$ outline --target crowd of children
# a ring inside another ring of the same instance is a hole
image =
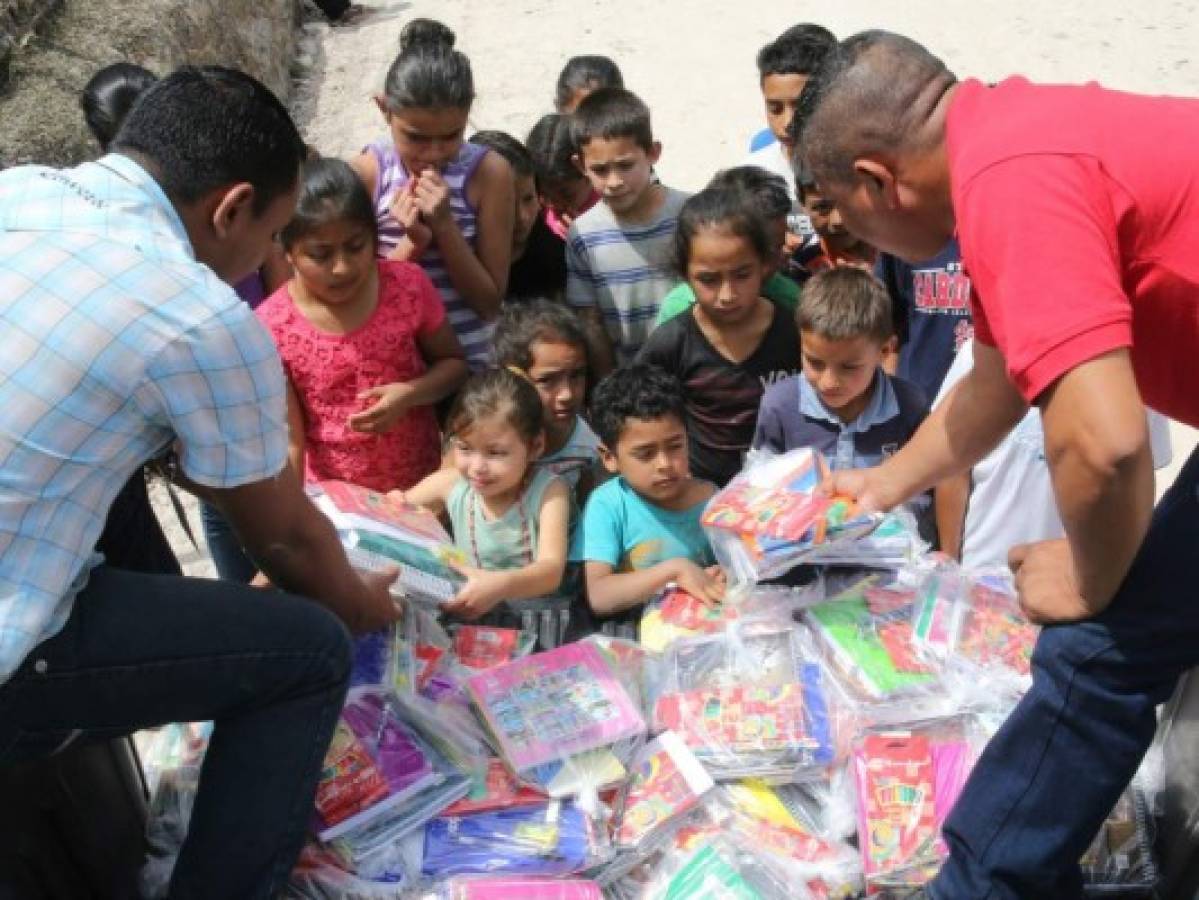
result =
[[[662,183],[654,170],[662,152],[646,104],[627,88],[617,64],[604,56],[575,56],[564,66],[553,94],[554,111],[533,122],[525,140],[494,130],[467,131],[475,89],[471,64],[443,23],[419,18],[408,23],[376,103],[388,132],[348,162],[313,155],[303,172],[295,218],[281,234],[279,258],[241,289],[275,339],[288,379],[292,464],[310,482],[340,480],[398,494],[445,517],[465,558],[463,588],[445,612],[454,618],[518,625],[522,601],[553,597],[562,610],[546,644],[599,629],[619,634],[646,600],[671,581],[714,601],[725,587],[698,521],[706,500],[741,469],[748,453],[817,448],[834,468],[874,465],[897,450],[919,426],[969,333],[969,283],[954,244],[926,264],[913,265],[876,252],[849,231],[793,152],[798,101],[806,83],[837,39],[819,24],[796,24],[761,49],[756,60],[767,128],[752,139],[745,164],[719,172],[693,197]],[[954,554],[1001,562],[1008,544],[1040,536],[1045,527],[984,526],[986,500],[971,504],[971,483],[954,482],[927,505],[926,535]],[[103,144],[152,74],[119,65],[102,73],[84,95],[84,111]],[[253,570],[220,522],[209,521],[210,540],[223,577],[248,578]],[[1053,507],[1043,456],[1035,457],[1026,478],[1051,518]]]

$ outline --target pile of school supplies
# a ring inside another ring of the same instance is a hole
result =
[[[941,831],[985,744],[1028,687],[1037,629],[1022,616],[1010,578],[996,572],[970,572],[933,553],[903,559],[850,580],[823,575],[803,589],[735,582],[725,602],[709,605],[671,585],[646,606],[637,643],[597,635],[538,654],[513,630],[461,624],[444,631],[432,609],[416,605],[391,629],[357,638],[353,680],[318,786],[309,842],[286,896],[326,900],[598,900],[690,900],[696,898],[835,900],[866,896],[905,896],[929,883],[948,853]],[[713,499],[707,524],[741,549],[754,580],[782,559],[805,558],[822,546],[860,560],[884,521],[815,491],[821,460],[790,455],[749,468],[750,477]],[[1148,803],[1139,783],[1123,797],[1081,863],[1096,895],[1111,896],[1115,885],[1144,891],[1156,881]]]

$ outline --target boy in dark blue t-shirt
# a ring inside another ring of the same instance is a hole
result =
[[[837,267],[816,273],[803,288],[797,313],[804,373],[784,379],[767,388],[760,407],[753,447],[780,453],[805,446],[821,451],[834,469],[873,467],[905,444],[929,412],[928,400],[917,386],[885,373],[881,363],[895,342],[889,297],[883,287],[869,272],[855,267]]]
[[[891,298],[895,331],[900,344],[897,374],[919,386],[928,398],[935,397],[958,351],[973,334],[969,307],[970,279],[963,270],[958,244],[955,238],[933,259],[913,265],[888,254],[880,254],[875,271]]]

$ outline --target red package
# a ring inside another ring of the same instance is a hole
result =
[[[373,805],[389,795],[388,784],[367,751],[345,721],[339,721],[324,761],[315,801],[316,808],[326,826],[332,826]]]
[[[477,670],[485,670],[513,660],[520,635],[519,631],[513,629],[465,625],[459,628],[454,638],[454,651],[462,665]]]
[[[492,758],[489,762],[484,784],[481,791],[474,790],[466,797],[453,804],[442,812],[441,816],[457,816],[496,811],[521,806],[535,805],[546,802],[546,795],[527,787],[520,785],[500,760]]]

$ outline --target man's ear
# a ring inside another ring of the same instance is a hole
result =
[[[373,98],[376,106],[386,122],[390,124],[391,110],[388,102],[385,96],[376,94]]]
[[[616,457],[607,447],[606,445],[601,443],[597,448],[600,459],[605,469],[610,473],[614,475],[619,473],[619,469]]]
[[[898,204],[898,184],[894,170],[888,165],[876,159],[865,157],[855,160],[853,165],[855,173],[877,196],[882,203],[889,208],[896,208]]]
[[[237,226],[253,217],[253,204],[255,193],[253,186],[247,182],[238,182],[224,189],[224,194],[220,195],[211,215],[211,223],[215,234],[219,239],[228,236]]]
[[[656,165],[660,158],[662,150],[662,145],[660,141],[654,141],[651,145],[651,147],[647,154],[649,160],[652,165]]]

